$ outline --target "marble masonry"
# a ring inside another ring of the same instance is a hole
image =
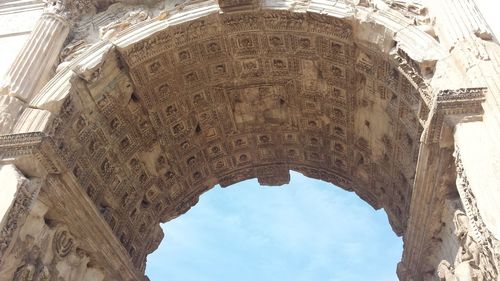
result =
[[[500,280],[500,65],[500,46],[473,0],[222,0],[146,1],[124,0],[49,0],[44,3],[37,1],[0,1],[0,20],[27,18],[13,30],[0,26],[0,44],[10,44],[15,51],[6,65],[0,89],[0,280],[31,281],[146,281],[145,270],[147,256],[157,248],[164,235],[159,225],[183,214],[196,204],[200,195],[217,184],[226,186],[254,177],[264,186],[287,184],[290,169],[353,192],[376,209],[384,208],[394,233],[404,238],[404,252],[396,270],[401,281],[477,281]]]

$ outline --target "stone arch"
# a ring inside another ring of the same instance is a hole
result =
[[[422,79],[419,86],[415,80],[421,77],[419,69],[435,63],[435,57],[416,64],[408,54],[427,46],[433,47],[437,56],[441,50],[433,38],[415,28],[415,35],[426,39],[421,45],[404,51],[405,37],[399,43],[393,32],[382,25],[323,15],[318,11],[298,12],[269,9],[236,13],[220,14],[215,10],[200,7],[200,16],[190,18],[195,11],[180,15],[176,22],[152,22],[116,38],[113,44],[103,42],[83,55],[80,63],[59,74],[31,103],[34,107],[51,111],[55,115],[49,135],[57,155],[72,153],[72,159],[64,159],[65,165],[78,184],[84,188],[129,253],[139,252],[136,266],[142,267],[150,245],[140,245],[142,224],[135,225],[136,220],[145,221],[150,232],[162,221],[167,221],[184,212],[196,203],[199,195],[217,183],[225,186],[256,176],[263,185],[279,185],[289,181],[288,169],[292,169],[314,178],[321,179],[356,193],[375,208],[385,208],[396,235],[402,235],[406,228],[420,136],[429,111],[430,93]],[[382,43],[374,40],[365,29],[374,30],[386,37]],[[66,83],[68,88],[61,92],[60,83]],[[72,70],[78,74],[67,75]]]
[[[410,23],[416,20],[393,10],[374,12],[366,7],[347,4],[293,6],[269,4],[221,5],[209,1],[195,5],[168,18],[144,21],[92,46],[63,69],[33,98],[11,131],[23,144],[11,155],[18,157],[16,164],[29,174],[47,178],[46,185],[56,188],[61,195],[55,199],[48,195],[50,187],[41,193],[42,201],[56,210],[49,217],[59,217],[66,207],[58,205],[64,198],[85,205],[85,216],[91,217],[100,239],[109,242],[110,257],[117,256],[121,267],[131,266],[127,272],[110,272],[112,278],[132,279],[142,278],[147,255],[157,247],[163,236],[158,224],[179,216],[196,203],[200,194],[217,184],[227,186],[249,178],[258,178],[263,185],[278,185],[288,182],[290,169],[331,183],[357,194],[375,208],[384,208],[395,233],[405,237],[405,252],[399,270],[401,278],[422,277],[421,260],[435,227],[425,226],[429,214],[439,218],[441,209],[427,209],[421,201],[430,196],[422,186],[439,181],[438,192],[446,192],[454,179],[428,173],[429,166],[441,171],[453,163],[452,150],[438,143],[448,128],[445,113],[438,111],[453,93],[438,93],[430,87],[436,64],[445,61],[446,52],[435,38]],[[468,103],[459,114],[480,115],[484,89],[473,89],[474,97],[466,96]],[[43,164],[36,169],[26,168],[33,159]],[[67,221],[76,233],[82,233],[82,227]],[[67,217],[79,217],[78,211]]]

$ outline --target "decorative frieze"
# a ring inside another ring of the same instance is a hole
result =
[[[499,276],[500,264],[500,243],[487,228],[481,217],[476,200],[467,177],[462,161],[459,148],[455,146],[455,151],[454,155],[457,172],[456,184],[465,212],[460,210],[456,210],[453,221],[455,226],[455,233],[456,237],[459,242],[459,247],[455,261],[451,264],[447,261],[443,261],[438,265],[436,274],[440,279],[445,281],[466,280],[497,280]]]
[[[443,90],[437,93],[436,101],[433,106],[430,120],[425,135],[426,141],[435,142],[439,142],[441,138],[441,134],[444,120],[447,116],[454,116],[460,119],[465,119],[482,115],[483,110],[482,103],[484,102],[486,90],[485,88],[462,88],[458,89],[453,89]]]
[[[332,11],[340,13],[330,1],[300,1],[300,9],[270,9],[272,4],[260,1],[219,1],[220,10],[200,1],[190,1],[176,7],[176,11],[156,17],[153,9],[116,3],[94,17],[78,21],[73,40],[59,53],[74,22],[95,11],[90,1],[51,1],[25,48],[10,71],[4,86],[6,93],[31,106],[47,109],[54,115],[46,132],[0,136],[0,158],[42,165],[50,185],[63,192],[46,199],[62,210],[65,200],[78,197],[100,237],[107,235],[106,246],[116,248],[117,264],[130,264],[129,277],[144,270],[146,256],[157,247],[163,235],[158,224],[181,215],[197,203],[200,195],[218,183],[224,187],[256,176],[261,184],[278,185],[288,182],[290,169],[353,191],[375,208],[384,208],[395,233],[405,236],[405,261],[413,267],[404,276],[418,275],[432,222],[439,210],[433,188],[442,178],[438,174],[447,151],[439,146],[446,118],[481,116],[486,88],[475,88],[435,91],[431,86],[440,47],[437,41],[414,26],[433,25],[428,9],[417,1],[354,1],[353,14],[345,13],[340,17],[332,16]],[[465,206],[468,219],[461,212],[456,215],[457,235],[462,245],[460,260],[455,263],[443,263],[439,266],[440,278],[453,275],[466,264],[485,270],[487,278],[494,278],[498,267],[486,256],[497,244],[479,230],[474,208]],[[81,226],[53,228],[50,251],[58,262],[81,255],[80,262],[88,261],[87,254],[80,251],[77,235],[70,230]],[[43,280],[61,274],[45,263],[40,263],[39,246],[28,245],[23,264],[16,269],[15,278],[31,275]],[[91,27],[97,40],[110,40],[105,49],[102,42],[89,48],[97,52],[85,56],[74,69],[65,68],[77,57],[84,54],[92,42],[84,33]],[[58,59],[64,62],[56,79],[45,89],[40,103],[30,102],[47,80]],[[415,53],[423,54],[421,46],[428,46],[432,55],[415,58]],[[361,34],[367,30],[377,30],[379,37]],[[473,196],[464,191],[460,195],[473,203]],[[108,252],[99,257],[110,257]]]
[[[15,188],[17,189],[13,197],[13,200],[3,218],[0,224],[0,268],[5,261],[7,251],[12,248],[12,244],[17,238],[17,234],[20,228],[24,223],[40,190],[41,183],[36,181],[31,182],[19,173],[19,171],[12,166],[3,166],[2,169],[10,169],[14,171],[9,173],[2,171],[2,177],[3,191],[7,193],[7,189],[13,188],[8,184],[16,184]],[[17,181],[14,183],[11,181]]]

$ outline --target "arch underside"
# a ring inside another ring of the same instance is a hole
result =
[[[356,27],[353,20],[336,18],[312,13],[293,13],[286,11],[261,11],[230,14],[213,14],[167,28],[127,46],[119,46],[106,53],[97,69],[72,80],[70,93],[53,124],[52,138],[58,155],[66,155],[63,160],[74,178],[85,191],[128,252],[137,267],[144,270],[146,256],[157,247],[162,235],[159,224],[179,216],[196,203],[200,194],[217,184],[227,186],[249,178],[258,178],[262,185],[280,185],[289,182],[289,170],[295,170],[307,176],[329,182],[357,194],[375,208],[384,208],[395,232],[401,236],[405,231],[422,130],[428,110],[426,103],[394,58],[404,56],[404,52],[393,49],[391,54],[374,44],[355,39]]]

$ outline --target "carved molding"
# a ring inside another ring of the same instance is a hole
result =
[[[460,263],[465,262],[461,256],[468,255],[475,260],[470,263],[476,267],[481,278],[476,280],[498,280],[500,269],[500,241],[496,239],[486,226],[477,207],[476,199],[473,193],[464,168],[460,154],[460,149],[456,145],[454,154],[457,173],[457,188],[465,210],[466,222],[465,227],[462,222],[462,226],[467,228],[463,230],[460,229],[460,224],[458,224],[457,235],[460,242],[461,240],[461,252],[459,252],[455,264],[455,272]],[[470,237],[468,241],[465,236]],[[479,247],[476,249],[470,247]]]
[[[2,228],[0,231],[0,265],[3,263],[5,255],[14,239],[15,239],[16,233],[23,224],[33,205],[34,201],[35,201],[40,190],[40,184],[34,184],[25,179],[18,188],[13,202],[2,222]]]
[[[463,120],[467,121],[467,118],[474,117],[481,117],[483,113],[482,103],[485,101],[486,88],[462,88],[458,89],[452,89],[442,90],[437,93],[435,102],[431,110],[431,117],[425,133],[425,140],[428,142],[439,142],[441,139],[441,134],[445,118],[455,116],[460,118],[454,121],[457,122]]]
[[[74,41],[61,53],[61,58],[69,61],[57,77],[30,106],[50,110],[55,116],[48,138],[42,133],[0,136],[0,158],[16,158],[31,155],[51,174],[58,174],[79,188],[109,227],[138,270],[144,270],[145,256],[157,247],[162,235],[157,232],[158,221],[169,220],[189,210],[198,200],[199,195],[217,183],[228,185],[256,176],[261,183],[273,185],[288,182],[288,169],[298,170],[311,177],[331,182],[357,194],[376,208],[385,207],[396,234],[406,232],[421,133],[425,127],[425,142],[439,143],[445,118],[461,116],[481,116],[485,88],[471,88],[434,92],[429,83],[436,60],[413,59],[406,50],[418,49],[419,45],[411,40],[397,46],[388,55],[382,46],[371,46],[356,37],[357,18],[342,14],[344,18],[333,17],[338,10],[328,7],[326,11],[302,13],[294,10],[265,9],[250,11],[267,4],[254,0],[219,0],[220,10],[180,12],[171,20],[166,14],[145,22],[151,14],[142,12],[98,17],[102,40],[113,39],[113,44],[100,43],[89,47],[89,41]],[[384,32],[401,34],[414,32],[414,25],[401,25],[409,20],[424,25],[431,22],[425,6],[398,1],[386,1],[385,5],[397,10],[405,17],[401,20],[390,11],[380,10],[373,13],[374,22],[391,21]],[[47,15],[64,23],[94,12],[90,1],[56,2],[49,3]],[[63,258],[74,248],[72,235],[62,230],[55,234],[53,248],[58,257]],[[374,128],[369,109],[378,107],[389,125],[378,135],[361,135]],[[438,53],[438,43],[418,33],[432,50]],[[417,239],[426,230],[415,229]],[[368,1],[354,1],[361,6],[368,6]],[[452,266],[442,263],[443,271]],[[290,104],[293,110],[283,109]],[[53,182],[65,186],[58,179]]]
[[[240,11],[245,10],[256,9],[260,3],[260,0],[218,0],[219,5],[222,11],[227,12]]]

